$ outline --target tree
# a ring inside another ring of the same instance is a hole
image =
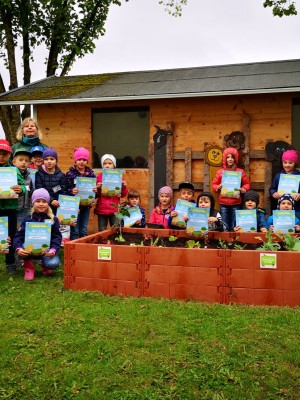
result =
[[[31,64],[34,60],[33,52],[36,47],[42,45],[46,46],[48,53],[46,60],[46,77],[52,76],[57,73],[61,76],[66,75],[75,61],[85,55],[94,51],[96,39],[105,34],[105,24],[111,4],[120,5],[122,0],[1,0],[0,5],[0,55],[9,72],[9,90],[19,87],[16,63],[16,53],[19,47],[22,51],[23,71],[23,86],[31,82]],[[21,115],[19,106],[0,106],[0,119],[8,140],[14,143],[15,139],[15,134],[20,123]],[[3,78],[0,73],[0,93],[5,93],[6,89]],[[30,109],[26,106],[22,113],[22,119],[29,115]]]
[[[291,0],[276,0],[274,1],[270,0],[266,0],[263,4],[264,7],[271,7],[274,16],[282,17],[285,16],[297,15],[297,9],[296,11],[295,1]],[[165,10],[172,15],[177,17],[182,15],[183,6],[188,4],[188,0],[160,0],[159,3],[165,6]]]

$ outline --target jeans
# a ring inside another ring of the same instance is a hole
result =
[[[241,209],[241,205],[239,204],[237,205],[220,205],[220,213],[222,217],[222,219],[226,227],[225,231],[234,231],[234,227],[236,226],[236,210],[240,210]]]
[[[51,269],[52,270],[58,268],[60,264],[59,256],[56,254],[55,253],[54,257],[50,257],[42,256],[41,259],[43,263],[47,269]]]
[[[117,217],[113,214],[103,215],[99,215],[98,213],[98,230],[101,231],[106,230],[108,222],[109,222],[111,228],[113,225],[118,226],[118,221]]]
[[[87,236],[88,225],[90,212],[90,207],[80,207],[80,211],[78,215],[77,221],[77,225],[75,226],[71,226],[70,229],[70,240],[74,240],[83,237]]]

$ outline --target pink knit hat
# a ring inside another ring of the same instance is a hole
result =
[[[290,161],[296,164],[298,163],[298,152],[295,150],[286,150],[282,155],[282,161]]]
[[[79,159],[84,159],[88,161],[89,159],[89,152],[86,148],[82,147],[81,147],[74,149],[74,161],[77,161]]]
[[[170,196],[171,199],[173,196],[173,192],[171,188],[172,187],[167,186],[163,186],[165,187],[160,188],[158,194],[159,197],[162,194],[166,194]]]

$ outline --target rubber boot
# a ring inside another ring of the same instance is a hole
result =
[[[34,264],[32,260],[24,260],[24,269],[25,273],[24,275],[24,279],[29,281],[34,279]]]
[[[42,271],[43,275],[47,276],[52,275],[53,271],[52,269],[47,269],[44,264],[43,262],[41,263]]]

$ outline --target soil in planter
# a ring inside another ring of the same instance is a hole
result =
[[[107,239],[99,238],[99,244],[129,245],[134,246],[145,246],[168,247],[185,248],[189,247],[187,243],[189,241],[194,240],[196,243],[199,242],[201,248],[205,248],[214,249],[221,248],[220,244],[218,240],[210,240],[205,242],[204,238],[197,239],[193,238],[178,237],[175,241],[169,241],[169,237],[162,237],[145,235],[138,233],[129,233],[125,232],[122,235],[125,240],[124,242],[117,241],[119,234],[117,233],[110,235]],[[233,244],[231,246],[229,242],[228,247],[230,249],[239,249],[239,244],[243,249],[250,250],[254,250],[260,245],[256,244],[245,244],[240,242],[236,242]]]

